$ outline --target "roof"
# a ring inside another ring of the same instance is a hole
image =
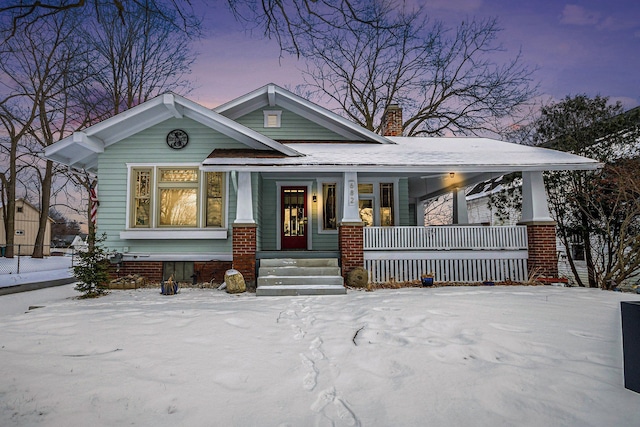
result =
[[[109,146],[171,118],[189,118],[244,144],[247,148],[234,151],[216,149],[201,163],[205,169],[258,171],[300,170],[303,165],[306,172],[345,171],[401,173],[448,172],[497,172],[559,170],[582,170],[595,169],[601,166],[596,161],[572,154],[543,148],[514,144],[486,138],[402,137],[383,137],[359,126],[336,114],[273,84],[269,84],[212,110],[178,95],[170,93],[164,94],[69,136],[44,149],[45,157],[60,163],[91,172],[97,172],[98,156]],[[341,135],[348,141],[277,141],[238,123],[234,120],[248,113],[269,106],[279,106],[300,115]]]
[[[211,158],[204,160],[203,165],[213,165],[230,170],[276,170],[297,169],[301,166],[305,166],[305,171],[342,171],[348,169],[360,172],[382,170],[389,172],[448,172],[453,171],[476,172],[491,170],[503,172],[518,171],[567,170],[587,170],[596,169],[601,166],[597,161],[569,153],[537,147],[527,146],[485,138],[410,137],[388,137],[394,144],[390,145],[362,144],[355,143],[343,144],[286,144],[304,155],[300,157],[268,158]]]
[[[205,125],[256,150],[276,150],[287,156],[296,156],[301,155],[294,149],[283,145],[263,135],[203,106],[178,95],[170,93],[166,93],[80,131],[75,132],[69,136],[44,149],[44,157],[63,164],[93,172],[97,172],[97,163],[98,155],[104,152],[105,148],[135,134],[173,117],[179,118],[186,117]]]

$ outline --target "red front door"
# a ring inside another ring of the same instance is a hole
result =
[[[282,224],[281,245],[283,250],[298,249],[307,249],[307,206],[306,187],[282,187],[281,192],[281,212]]]

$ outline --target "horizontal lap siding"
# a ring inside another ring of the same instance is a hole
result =
[[[398,220],[395,224],[402,226],[407,226],[414,225],[415,220],[410,217],[411,213],[409,207],[409,198],[408,183],[408,179],[404,178],[399,179],[398,187],[399,197],[398,216]]]
[[[277,210],[276,204],[277,200],[276,189],[276,184],[274,180],[266,179],[262,179],[262,190],[260,196],[260,200],[262,213],[262,217],[258,227],[260,230],[260,239],[258,243],[262,250],[277,250],[276,230]]]
[[[345,138],[338,134],[292,112],[278,107],[265,107],[235,120],[237,122],[273,139],[280,140],[345,140]],[[265,128],[263,110],[281,110],[281,128]]]
[[[165,253],[175,252],[175,248],[179,246],[181,252],[231,252],[231,239],[209,240],[120,240],[119,233],[126,228],[127,163],[158,163],[176,165],[187,163],[199,164],[216,148],[245,148],[245,146],[190,119],[174,119],[168,120],[106,148],[104,153],[99,158],[98,196],[100,201],[98,213],[98,236],[106,232],[107,238],[105,245],[109,250],[122,251],[125,246],[130,252]],[[185,130],[189,135],[189,144],[181,150],[171,149],[166,143],[166,136],[169,131],[178,128]],[[234,186],[229,184],[229,192],[228,223],[232,224],[236,208]]]

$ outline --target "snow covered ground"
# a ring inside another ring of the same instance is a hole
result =
[[[253,294],[231,295],[211,289],[184,289],[176,296],[163,296],[155,289],[113,291],[109,296],[91,300],[73,300],[73,285],[0,297],[0,426],[17,426],[327,426],[640,426],[640,395],[623,388],[620,300],[640,300],[640,296],[589,289],[547,287],[452,287],[348,292],[347,296],[258,298]]]
[[[15,285],[67,278],[73,276],[72,269],[72,260],[71,256],[59,256],[55,257],[48,257],[41,259],[33,259],[30,257],[22,257],[18,260],[18,257],[10,258],[0,257],[0,287],[15,286]],[[18,269],[18,261],[20,260],[20,265]]]

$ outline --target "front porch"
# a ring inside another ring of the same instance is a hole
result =
[[[263,189],[257,201],[266,207],[291,182],[280,176],[269,185],[279,190],[264,191],[271,176],[252,179],[250,172],[238,172],[237,187],[238,196],[236,218],[233,225],[234,268],[241,270],[247,280],[259,286],[260,261],[267,259],[305,259],[312,258],[337,259],[342,277],[346,279],[349,272],[358,267],[366,268],[371,283],[420,281],[421,276],[431,273],[436,281],[460,282],[507,281],[527,281],[533,275],[557,278],[557,263],[555,245],[555,224],[549,216],[541,171],[523,173],[523,199],[522,222],[516,226],[485,226],[468,224],[464,191],[457,192],[454,213],[454,225],[426,226],[416,225],[422,216],[416,208],[414,215],[407,215],[409,204],[417,205],[420,197],[410,197],[412,189],[409,181],[408,192],[401,187],[403,180],[397,180],[393,189],[404,195],[396,198],[390,209],[391,226],[368,223],[361,199],[362,187],[358,184],[371,178],[354,172],[343,172],[335,187],[341,202],[335,205],[335,234],[315,234],[322,223],[321,213],[326,213],[320,182],[307,175],[307,185],[300,191],[304,194],[296,208],[299,215],[288,215],[283,197],[275,204],[276,214],[254,216],[255,209],[252,187],[257,186]],[[293,228],[298,234],[310,232],[302,241],[309,243],[301,250],[287,250],[277,238]],[[381,199],[374,199],[372,212],[374,218],[383,216]],[[301,174],[288,178],[300,186]],[[326,236],[334,236],[332,244]],[[314,250],[317,246],[329,248]]]

